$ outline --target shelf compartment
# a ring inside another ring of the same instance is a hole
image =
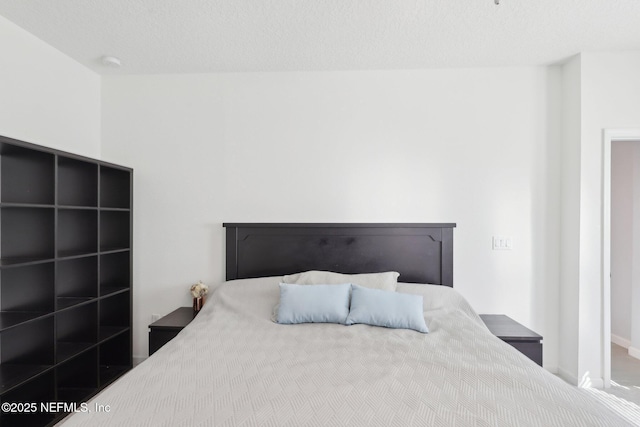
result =
[[[55,384],[53,371],[51,370],[1,396],[1,401],[9,402],[36,403],[35,413],[0,413],[0,425],[13,426],[39,426],[50,425],[55,419],[57,414],[49,412],[40,412],[41,403],[56,402],[55,393]]]
[[[119,293],[126,292],[130,289],[129,288],[124,286],[119,286],[115,285],[117,286],[105,286],[101,287],[100,292],[101,292],[101,296],[111,296]]]
[[[105,386],[119,377],[132,368],[131,355],[131,335],[130,330],[125,333],[118,335],[111,339],[103,343],[99,346],[100,368],[100,383],[101,387]]]
[[[127,327],[105,326],[101,326],[99,330],[99,338],[100,342],[106,341],[130,329]]]
[[[34,365],[52,365],[54,360],[53,354],[54,346],[54,320],[52,315],[44,318],[39,319],[28,322],[0,332],[0,346],[1,352],[0,359],[0,363]]]
[[[64,257],[97,252],[97,244],[98,238],[97,227],[97,211],[70,209],[59,209],[58,214],[58,235],[57,248],[59,257]]]
[[[57,310],[62,310],[79,305],[85,303],[94,299],[93,297],[57,297]]]
[[[0,333],[0,394],[34,377],[52,366],[54,362],[53,354],[54,348],[53,336],[54,328],[54,320],[52,315],[5,330]]]
[[[100,299],[100,327],[129,327],[130,323],[130,314],[131,310],[130,299],[130,292],[125,292]]]
[[[109,254],[120,253],[124,252],[128,252],[131,250],[128,248],[121,248],[119,249],[109,249],[101,250],[100,253],[104,255]]]
[[[74,206],[97,207],[98,197],[98,165],[96,164],[60,156],[58,158],[58,197],[57,201],[58,205]]]
[[[10,311],[8,312],[0,312],[0,332],[4,330],[8,329],[33,320],[46,315],[49,313],[43,312],[24,312]]]
[[[58,342],[57,344],[56,355],[58,363],[66,361],[81,353],[95,345],[94,343],[86,342]]]
[[[21,257],[17,258],[12,258],[0,259],[0,267],[6,267],[23,266],[34,265],[54,261],[54,257],[48,257],[44,258],[38,257]]]
[[[51,365],[35,365],[13,364],[0,364],[0,395],[1,395],[24,382],[37,376],[51,367]]]
[[[0,270],[0,282],[2,285],[0,292],[0,312],[34,312],[41,313],[52,312],[54,309],[54,262],[39,264],[4,269]]]
[[[100,256],[100,295],[106,295],[121,291],[130,288],[131,278],[130,266],[131,264],[131,253],[127,251],[108,254],[104,254]]]
[[[3,266],[41,260],[52,259],[54,255],[54,220],[55,214],[54,209],[5,207],[0,210],[0,225],[2,232],[2,239],[0,247],[0,253]]]
[[[54,208],[56,207],[52,204],[39,204],[19,203],[0,203],[0,207],[3,208],[33,208],[50,209]]]
[[[119,249],[128,249],[131,245],[130,237],[131,217],[129,212],[107,211],[100,211],[100,251],[104,252]]]
[[[59,363],[78,354],[97,343],[97,332],[98,328],[97,319],[97,310],[98,304],[95,302],[57,313],[56,314],[56,361]]]
[[[56,369],[57,387],[57,400],[69,403],[79,403],[84,401],[98,390],[98,350],[95,348],[81,354],[65,363],[60,364]]]
[[[55,165],[55,156],[50,153],[41,152],[5,143],[0,143],[0,201],[4,203],[20,203],[54,205]]]
[[[131,205],[131,173],[128,171],[101,165],[100,170],[100,206],[106,208],[117,208],[130,209]]]
[[[98,271],[98,256],[90,256],[68,260],[58,261],[58,265],[56,277],[56,292],[58,299],[58,309],[61,309],[60,304],[63,300],[63,298],[80,299],[92,298],[97,297]],[[74,302],[68,301],[73,305],[82,301]],[[70,306],[67,303],[66,307]]]
[[[100,365],[100,381],[101,387],[105,387],[117,379],[131,369],[131,366],[121,365]]]

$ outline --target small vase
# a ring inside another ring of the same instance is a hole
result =
[[[206,301],[206,296],[201,297],[193,298],[193,310],[196,314],[197,313],[201,310],[203,306]]]

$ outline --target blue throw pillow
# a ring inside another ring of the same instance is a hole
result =
[[[351,308],[346,321],[346,325],[363,324],[402,329],[410,329],[425,333],[429,332],[423,316],[423,296],[365,288],[357,285],[352,285]]]
[[[301,285],[280,283],[280,301],[277,318],[277,322],[281,324],[314,323],[332,323],[345,324],[349,311],[349,303],[351,284],[323,285]]]

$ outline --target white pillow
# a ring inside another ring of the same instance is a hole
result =
[[[325,284],[339,284],[350,283],[359,285],[367,288],[391,291],[395,291],[397,284],[399,273],[395,272],[368,273],[362,274],[345,274],[326,271],[307,271],[305,272],[289,275],[283,277],[283,283],[304,285]]]

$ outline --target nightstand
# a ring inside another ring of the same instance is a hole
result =
[[[177,309],[153,323],[149,326],[149,356],[151,355],[172,339],[196,317],[192,307],[182,307]]]
[[[505,315],[497,315],[481,314],[480,316],[490,331],[496,336],[517,349],[539,365],[542,366],[542,351],[543,349],[541,341],[543,337],[527,328]]]

